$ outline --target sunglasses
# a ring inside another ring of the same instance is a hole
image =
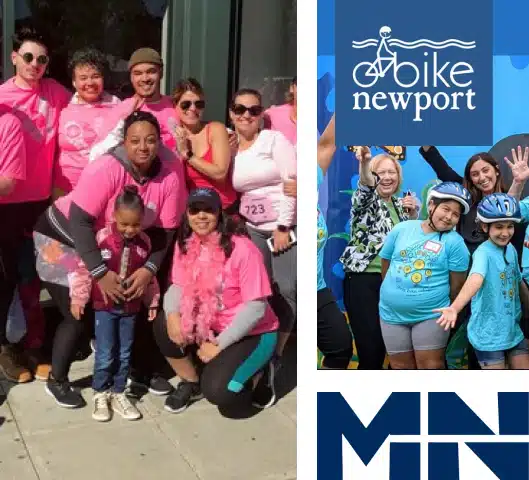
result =
[[[203,100],[191,101],[187,100],[186,101],[182,101],[179,105],[181,109],[185,111],[189,109],[193,103],[197,110],[203,110],[205,107],[205,101]]]
[[[260,115],[263,111],[263,107],[260,105],[254,105],[250,107],[246,107],[245,105],[239,104],[235,104],[231,107],[231,111],[236,115],[240,115],[239,116],[244,114],[248,111],[251,116],[255,117]]]
[[[25,63],[30,64],[33,60],[35,57],[31,52],[27,52],[23,54],[17,54],[23,59]],[[49,61],[49,57],[46,55],[40,55],[36,57],[36,60],[39,65],[46,65]]]
[[[209,206],[192,206],[188,207],[188,213],[193,216],[198,214],[202,212],[209,214],[213,214],[217,213],[217,209],[213,207]]]

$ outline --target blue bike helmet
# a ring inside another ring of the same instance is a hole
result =
[[[477,210],[477,219],[486,224],[503,221],[512,221],[516,223],[521,222],[521,213],[518,201],[511,196],[504,193],[494,193],[487,196],[480,201]]]
[[[460,184],[455,182],[444,182],[433,187],[428,194],[428,202],[434,198],[444,200],[453,200],[461,204],[463,208],[463,214],[467,214],[469,212],[472,201],[471,196],[468,190]]]

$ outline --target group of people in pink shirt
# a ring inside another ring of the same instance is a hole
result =
[[[123,101],[105,91],[106,56],[91,47],[73,53],[70,64],[74,94],[45,74],[50,58],[45,39],[34,29],[25,27],[14,35],[12,57],[16,75],[0,86],[0,209],[4,223],[0,237],[0,375],[15,383],[44,380],[46,392],[62,407],[77,408],[86,405],[82,394],[69,383],[69,369],[92,338],[94,358],[92,417],[98,421],[110,421],[114,412],[132,421],[142,416],[130,399],[139,388],[166,397],[165,410],[177,414],[203,396],[221,408],[247,403],[265,409],[276,402],[275,377],[296,319],[296,80],[291,84],[287,103],[264,110],[259,91],[244,88],[234,94],[228,109],[233,131],[220,122],[204,122],[205,92],[193,77],[178,82],[171,96],[162,95],[163,58],[152,48],[140,48],[131,55],[128,66],[135,95]],[[7,338],[8,313],[18,288],[26,319],[26,335],[14,345]],[[60,316],[51,333],[51,345],[45,343],[50,329],[39,305],[40,288],[46,289]],[[174,388],[160,373],[168,363],[180,380]]]

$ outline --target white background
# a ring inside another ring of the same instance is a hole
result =
[[[298,222],[298,407],[298,452],[297,467],[299,480],[316,480],[316,391],[339,391],[355,410],[363,422],[368,423],[392,391],[455,391],[495,433],[498,429],[497,408],[497,391],[529,391],[529,372],[521,371],[345,371],[317,371],[316,366],[316,310],[316,209],[317,197],[316,174],[317,114],[317,0],[304,0],[299,4],[297,25],[298,31],[298,177],[299,181]],[[466,446],[460,446],[460,470],[461,480],[486,480],[496,478]],[[387,464],[368,466],[383,469],[379,471],[365,469],[354,452],[345,447],[344,465],[347,470],[353,468],[355,473],[348,471],[344,478],[357,480],[387,478]],[[382,457],[390,455],[386,443],[376,455]],[[427,478],[425,473],[427,465],[425,456],[422,462],[423,478]],[[427,410],[422,408],[423,423],[425,427]],[[353,18],[351,22],[351,28],[361,19]],[[318,32],[319,35],[333,35],[333,32]],[[517,441],[525,441],[518,436]]]

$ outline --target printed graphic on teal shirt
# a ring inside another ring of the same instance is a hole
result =
[[[528,283],[529,281],[529,226],[528,226],[525,233],[524,245],[522,253],[522,276]]]
[[[523,334],[519,324],[521,316],[521,306],[519,296],[519,283],[521,278],[516,250],[510,243],[505,254],[508,263],[505,262],[503,250],[489,240],[478,247],[473,256],[472,268],[469,274],[478,273],[484,278],[483,285],[472,300],[472,313],[468,327],[468,338],[475,349],[486,351],[502,351],[516,346],[523,338]]]
[[[326,287],[326,284],[324,278],[323,264],[324,258],[324,248],[328,238],[328,233],[327,226],[323,214],[318,204],[317,209],[317,289],[318,291]],[[323,181],[324,177],[322,169],[318,165],[318,179],[317,183],[318,189]]]
[[[449,305],[449,271],[457,272],[466,271],[469,263],[469,253],[462,238],[454,231],[443,233],[441,239],[438,233],[424,233],[421,226],[422,221],[408,221],[399,224],[390,232],[380,253],[381,257],[390,260],[390,267],[381,288],[379,309],[381,318],[388,323],[414,323],[435,318],[436,314],[431,310]]]

